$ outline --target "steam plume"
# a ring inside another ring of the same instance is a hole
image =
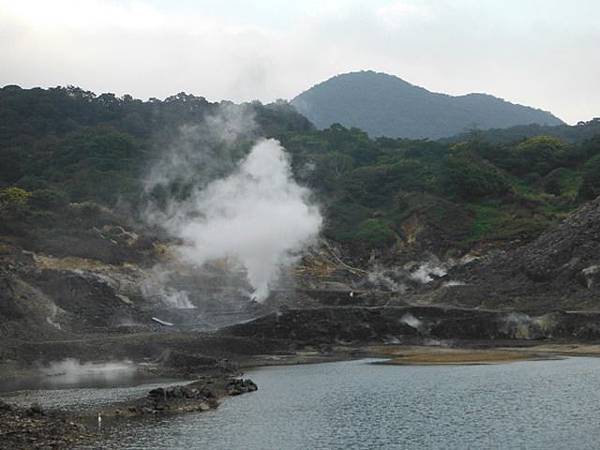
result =
[[[168,192],[169,185],[188,185],[185,195],[171,195],[166,203],[159,208],[148,209],[147,220],[160,225],[183,243],[176,248],[180,256],[187,262],[200,266],[212,260],[225,259],[236,268],[243,268],[254,291],[253,296],[260,301],[267,297],[271,285],[277,280],[281,269],[289,266],[304,247],[317,237],[322,221],[319,209],[310,203],[310,191],[294,182],[287,154],[278,141],[271,139],[256,140],[253,114],[225,106],[216,116],[209,116],[202,125],[181,129],[181,138],[152,169],[146,185],[148,193],[158,188]],[[240,160],[239,151],[248,140],[256,142],[246,157]]]
[[[210,260],[228,258],[238,261],[247,271],[249,281],[255,290],[254,295],[260,300],[266,298],[270,284],[276,280],[280,268],[290,264],[298,252],[318,234],[322,219],[318,209],[308,203],[309,192],[293,180],[287,156],[278,141],[271,139],[258,142],[234,173],[225,178],[212,182],[192,199],[192,207],[201,214],[196,217],[188,217],[177,225],[176,234],[185,240],[185,245],[180,247],[181,254],[191,262],[201,265]]]

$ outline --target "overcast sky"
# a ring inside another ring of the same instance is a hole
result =
[[[548,110],[569,123],[600,117],[600,0],[297,0],[120,0],[0,0],[0,85],[17,84],[24,87],[74,84],[95,92],[128,93],[140,98],[163,97],[183,91],[215,100],[230,99],[234,101],[288,99],[337,73],[366,69],[388,72],[432,91],[459,94],[484,91],[511,101]]]

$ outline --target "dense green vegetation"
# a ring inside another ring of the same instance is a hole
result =
[[[529,138],[537,136],[550,136],[558,138],[564,142],[575,143],[592,139],[600,134],[600,118],[596,118],[588,122],[581,122],[574,126],[565,125],[553,126],[546,126],[535,124],[523,125],[502,129],[490,129],[486,130],[472,129],[466,132],[458,134],[449,138],[442,139],[441,141],[447,143],[455,143],[479,137],[488,142],[499,145],[504,145],[522,141]]]
[[[481,133],[466,135],[463,140],[449,142],[384,138],[372,139],[362,130],[336,125],[319,131],[284,102],[268,105],[254,103],[230,107],[251,109],[259,126],[258,130],[244,137],[233,155],[240,158],[257,135],[277,137],[290,152],[294,173],[298,180],[312,189],[326,216],[325,234],[338,242],[361,249],[386,249],[412,241],[417,232],[423,233],[425,244],[433,248],[468,247],[480,241],[530,239],[583,202],[600,194],[600,136],[590,131],[597,129],[597,121],[571,127],[569,140],[549,134],[522,139],[518,128],[514,139],[500,142]],[[198,123],[222,106],[198,97],[182,94],[160,101],[155,99],[145,102],[128,97],[118,98],[110,94],[96,95],[76,88],[35,89],[27,90],[8,85],[0,91],[0,233],[7,233],[23,227],[44,224],[50,229],[57,220],[79,221],[98,216],[102,211],[97,204],[134,216],[143,206],[146,194],[141,182],[151,164],[179,134],[180,126]],[[173,195],[185,196],[189,191],[184,184],[150,194],[159,199]]]
[[[285,134],[281,139],[294,157],[295,169],[301,179],[313,188],[327,207],[329,224],[328,233],[336,240],[385,247],[393,241],[387,230],[392,230],[397,237],[407,240],[406,220],[416,215],[422,224],[434,228],[442,240],[446,235],[455,244],[471,244],[479,240],[494,240],[530,239],[574,208],[582,201],[600,193],[600,138],[568,144],[556,137],[538,136],[506,145],[491,144],[479,135],[463,142],[447,144],[433,141],[380,138],[372,141],[363,131],[335,125],[327,130]],[[302,168],[311,162],[316,168],[307,172]]]
[[[177,135],[181,125],[200,123],[206,115],[214,114],[223,104],[211,103],[202,98],[181,93],[161,101],[155,99],[145,102],[126,96],[118,98],[111,94],[96,96],[90,92],[71,87],[63,88],[25,90],[15,86],[6,86],[0,92],[0,185],[15,184],[29,191],[51,187],[67,194],[71,201],[95,200],[105,204],[114,204],[117,200],[134,202],[138,199],[140,178],[148,166]],[[303,131],[311,128],[310,123],[287,105],[279,104],[264,106],[258,103],[241,105],[237,108],[251,110],[261,128],[259,133],[274,134],[287,130]]]
[[[435,139],[452,136],[474,128],[483,129],[513,127],[511,126],[533,124],[557,126],[563,122],[548,112],[508,102],[487,94],[472,94],[457,96],[435,93],[409,83],[395,76],[371,71],[362,71],[338,75],[314,86],[292,100],[293,105],[320,129],[326,128],[335,123],[340,123],[348,127],[356,127],[368,132],[371,137],[383,136],[394,137]]]

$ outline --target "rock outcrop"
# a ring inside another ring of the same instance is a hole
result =
[[[506,307],[517,309],[546,309],[593,310],[600,309],[600,198],[586,204],[571,214],[556,227],[544,233],[535,241],[512,250],[495,253],[488,257],[452,269],[445,278],[459,280],[466,284],[448,289],[441,289],[430,296],[430,301],[435,302],[467,306],[483,306],[491,308]],[[445,280],[441,279],[438,285],[443,284]]]
[[[202,376],[198,380],[188,384],[154,388],[145,397],[135,400],[113,405],[109,408],[99,412],[102,416],[115,417],[129,417],[145,415],[206,411],[218,407],[221,399],[230,396],[235,396],[256,391],[258,387],[252,380],[239,378]]]
[[[538,315],[522,312],[430,307],[338,307],[290,310],[224,329],[221,334],[243,336],[253,339],[276,339],[282,341],[281,345],[296,346],[348,345],[357,346],[374,343],[388,343],[427,344],[433,341],[506,341],[558,339],[572,341],[582,341],[600,339],[600,313],[557,312],[543,313]]]

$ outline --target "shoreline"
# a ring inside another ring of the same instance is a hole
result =
[[[477,365],[502,364],[514,362],[559,360],[571,357],[600,357],[600,344],[545,343],[522,346],[480,346],[476,347],[456,346],[433,346],[379,345],[368,347],[371,356],[389,358],[389,361],[381,362],[375,364],[396,365]]]
[[[457,346],[429,345],[383,344],[354,347],[339,346],[334,348],[330,355],[316,352],[299,352],[295,354],[283,355],[258,355],[240,365],[240,369],[247,371],[264,367],[283,366],[302,364],[314,364],[376,358],[388,359],[388,361],[375,362],[372,364],[397,365],[466,365],[499,364],[514,362],[559,360],[571,357],[600,357],[600,344],[585,344],[556,343],[519,346]]]
[[[430,365],[500,363],[515,361],[540,360],[553,360],[568,357],[600,357],[600,343],[537,343],[526,341],[511,345],[505,342],[502,346],[488,340],[478,342],[453,342],[430,345],[412,344],[390,344],[340,345],[332,346],[326,351],[317,350],[310,347],[301,350],[260,354],[245,356],[235,360],[236,371],[217,374],[201,370],[194,375],[163,368],[158,364],[137,363],[137,382],[128,386],[140,386],[146,384],[167,382],[175,384],[189,384],[205,376],[220,377],[230,377],[241,376],[248,371],[265,367],[328,363],[373,358],[389,359],[389,362],[380,364],[415,365]],[[44,379],[36,368],[32,367],[19,368],[12,364],[0,365],[0,383],[11,383],[17,378],[39,381]],[[28,383],[23,383],[24,387],[16,389],[0,390],[0,398],[12,392],[35,389],[47,389],[43,386],[28,387]],[[70,388],[62,386],[57,389]]]
[[[485,350],[445,349],[445,351],[429,352],[423,350],[418,351],[403,349],[402,352],[392,352],[381,354],[389,358],[385,361],[375,362],[372,364],[387,365],[422,366],[449,366],[458,365],[462,366],[475,365],[488,365],[505,364],[515,362],[535,361],[564,359],[564,356],[544,355],[537,353],[523,352],[503,349]]]
[[[255,391],[259,388],[252,381],[242,378],[248,371],[268,367],[329,363],[374,358],[387,359],[383,361],[374,361],[369,364],[396,366],[445,366],[490,365],[529,361],[558,360],[570,357],[600,357],[600,344],[546,343],[526,343],[514,346],[494,346],[492,342],[459,343],[452,345],[425,345],[383,344],[356,346],[339,345],[331,347],[325,352],[310,348],[297,351],[255,355],[235,361],[239,364],[238,374],[199,375],[193,379],[182,376],[174,381],[178,384],[171,387],[154,389],[132,400],[116,401],[93,408],[84,414],[75,407],[46,409],[38,405],[18,406],[10,403],[10,396],[1,396],[11,391],[0,392],[0,436],[4,436],[4,442],[0,442],[0,448],[61,448],[60,445],[100,445],[107,430],[125,424],[129,420],[143,420],[147,418],[160,416],[165,417],[193,412],[201,412],[216,408],[229,397]],[[98,429],[96,419],[98,412],[106,419],[103,429]]]
[[[75,448],[102,445],[105,434],[134,420],[173,416],[193,412],[203,412],[218,408],[222,402],[229,397],[255,392],[258,388],[252,380],[239,377],[221,376],[205,376],[193,381],[184,382],[180,384],[149,389],[145,394],[130,400],[118,400],[108,404],[93,406],[84,412],[77,407],[44,407],[34,402],[29,407],[0,400],[0,450],[17,448],[38,449],[54,449]]]

